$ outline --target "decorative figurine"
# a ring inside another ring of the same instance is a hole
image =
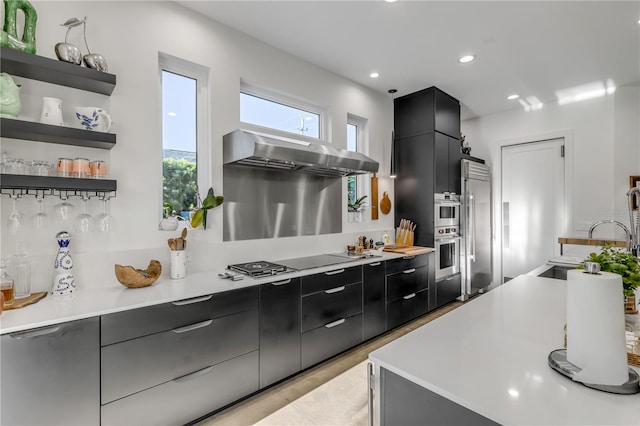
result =
[[[20,88],[14,81],[10,75],[6,73],[0,73],[0,117],[16,119],[21,109],[21,104],[19,92]]]
[[[86,23],[87,19],[85,16],[84,21],[83,32],[83,36],[86,49],[87,47],[88,54],[84,55],[83,59],[85,64],[89,68],[94,69],[103,72],[107,72],[108,70],[106,59],[102,55],[95,53],[91,53],[86,40]]]
[[[57,43],[55,46],[55,52],[58,59],[65,62],[73,63],[77,65],[81,65],[82,59],[82,53],[78,47],[68,42],[68,36],[71,29],[84,23],[76,18],[71,18],[61,25],[67,27],[67,31],[65,35],[65,41],[62,43]]]
[[[72,294],[76,289],[74,277],[72,272],[73,262],[68,248],[71,237],[69,233],[65,231],[61,231],[56,236],[59,248],[55,261],[55,269],[56,273],[52,289],[51,294],[55,296]]]
[[[4,0],[4,14],[5,16],[3,29],[0,35],[0,45],[3,46],[33,54],[36,54],[36,42],[35,38],[36,30],[37,14],[33,6],[26,0]],[[16,23],[18,10],[22,10],[24,14],[24,26],[22,40],[18,40],[17,27]]]

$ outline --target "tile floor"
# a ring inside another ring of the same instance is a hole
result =
[[[366,368],[368,354],[376,349],[462,305],[462,302],[454,302],[331,359],[245,400],[198,423],[197,426],[288,426],[320,425],[363,426],[367,424],[367,387]]]

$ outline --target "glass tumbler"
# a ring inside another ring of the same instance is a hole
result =
[[[30,296],[31,292],[31,265],[28,259],[28,256],[24,248],[20,248],[17,253],[11,257],[12,274],[14,282],[14,294],[15,298],[22,298]]]

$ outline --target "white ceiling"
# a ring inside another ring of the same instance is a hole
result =
[[[522,97],[534,96],[544,103],[557,102],[556,91],[610,79],[617,87],[640,82],[640,1],[634,1],[439,1],[400,1],[393,3],[381,1],[177,1],[184,6],[314,64],[383,93],[392,88],[398,89],[397,97],[435,85],[461,101],[463,119],[522,107],[518,102],[505,99],[510,93],[518,93]],[[477,54],[477,60],[468,64],[457,63],[458,57],[468,53]],[[380,73],[380,78],[372,79],[368,76],[373,70]]]

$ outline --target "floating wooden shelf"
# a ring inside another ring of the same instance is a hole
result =
[[[117,181],[106,179],[91,179],[43,176],[4,174],[0,174],[0,189],[7,190],[41,190],[78,191],[111,192],[117,190]]]
[[[78,146],[106,149],[110,149],[114,147],[116,143],[116,134],[99,132],[60,126],[51,125],[34,122],[5,118],[0,118],[0,129],[2,137],[60,144]]]
[[[106,95],[111,95],[116,85],[116,76],[111,74],[69,63],[45,57],[27,53],[12,48],[0,47],[0,71],[13,75],[74,88]]]

